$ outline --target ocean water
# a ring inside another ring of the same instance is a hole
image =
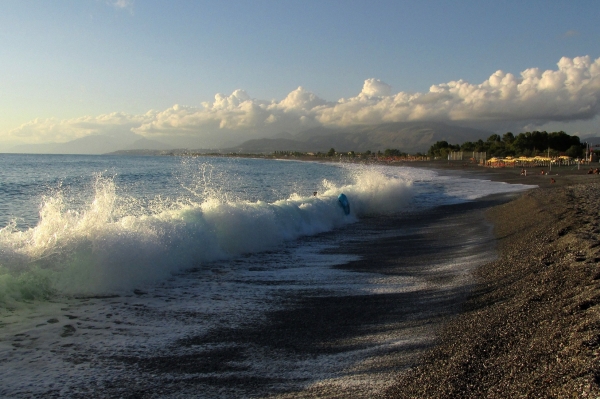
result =
[[[173,343],[216,330],[260,323],[267,312],[286,306],[282,298],[305,295],[349,295],[419,290],[425,283],[414,279],[349,272],[333,267],[357,258],[330,250],[348,241],[373,239],[345,233],[356,229],[364,220],[414,214],[445,205],[469,201],[492,194],[518,192],[531,187],[440,174],[426,169],[386,166],[207,157],[155,157],[28,155],[0,155],[0,381],[0,395],[15,397],[75,397],[104,391],[109,398],[119,392],[119,385],[147,379],[149,374],[127,368],[123,357],[139,359],[159,353],[190,350],[172,348]],[[242,367],[250,376],[277,374],[285,390],[339,376],[341,364],[349,365],[369,351],[338,358],[324,357],[313,364],[305,358],[284,358],[259,351]],[[232,386],[225,394],[220,386],[195,397],[244,397],[248,392]],[[206,378],[229,378],[234,371],[203,370],[196,372]],[[170,375],[158,384],[179,393],[177,378]],[[336,198],[343,192],[350,200],[350,215],[345,215]],[[196,350],[214,350],[214,342]],[[465,254],[464,264],[476,262]],[[386,231],[370,232],[385,237]]]

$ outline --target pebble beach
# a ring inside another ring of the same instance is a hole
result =
[[[381,395],[386,398],[571,398],[600,397],[600,211],[598,196],[600,189],[600,177],[575,168],[555,170],[550,176],[530,172],[527,177],[520,176],[519,170],[509,169],[492,170],[471,168],[473,173],[483,173],[493,180],[538,184],[540,188],[529,191],[512,201],[490,208],[485,215],[493,224],[499,252],[498,259],[483,265],[475,271],[476,285],[456,316],[450,318],[439,333],[437,344],[424,355],[419,365],[399,374],[393,385]]]

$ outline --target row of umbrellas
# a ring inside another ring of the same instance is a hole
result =
[[[509,157],[503,158],[499,158],[493,157],[486,161],[489,163],[496,163],[500,162],[507,163],[513,163],[517,162],[521,163],[528,162],[532,163],[549,162],[570,161],[573,159],[567,156],[561,156],[554,158],[544,157],[540,156],[530,157]]]

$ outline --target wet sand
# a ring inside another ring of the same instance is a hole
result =
[[[527,176],[522,176],[519,169],[492,169],[454,164],[417,163],[413,166],[437,168],[441,173],[458,173],[496,181],[539,185],[538,189],[512,197],[489,198],[457,206],[442,207],[427,215],[415,215],[413,220],[389,220],[387,224],[379,220],[374,228],[392,232],[398,223],[413,223],[419,233],[406,237],[391,235],[363,245],[349,244],[342,250],[362,256],[361,260],[340,267],[359,272],[375,272],[387,275],[420,275],[431,282],[427,289],[404,296],[377,296],[377,300],[355,303],[349,300],[341,301],[328,311],[335,316],[324,320],[344,320],[330,325],[338,336],[355,333],[367,335],[370,330],[384,329],[389,337],[404,338],[411,334],[431,338],[409,348],[381,354],[360,373],[355,373],[356,385],[342,379],[309,384],[306,389],[272,397],[297,398],[344,398],[367,397],[396,398],[527,398],[600,397],[600,209],[597,198],[600,188],[600,175],[587,175],[587,168],[568,167],[556,168],[549,174],[541,175],[541,167],[529,170]],[[436,261],[442,258],[455,259],[468,240],[485,235],[486,220],[493,230],[494,242],[479,242],[476,250],[471,247],[466,251],[488,256],[479,266],[464,269],[435,267]],[[323,309],[323,302],[304,304],[299,320],[310,320],[315,309]],[[481,248],[486,245],[497,247],[497,258]],[[319,342],[337,342],[320,336]],[[370,378],[373,390],[363,381]],[[381,381],[390,375],[395,375],[389,382]],[[368,320],[374,313],[376,321]]]
[[[600,230],[596,194],[600,189],[600,177],[573,168],[558,170],[549,176],[531,173],[522,177],[518,169],[489,169],[456,165],[413,165],[439,168],[440,173],[470,174],[478,178],[541,186],[524,194],[494,196],[464,204],[444,206],[428,212],[405,217],[366,219],[354,226],[342,246],[329,251],[360,256],[360,259],[337,267],[369,278],[378,275],[385,279],[406,278],[418,281],[418,290],[339,294],[309,290],[282,296],[283,306],[266,314],[262,322],[187,336],[175,344],[184,355],[171,354],[114,359],[157,379],[154,384],[124,390],[135,397],[181,397],[348,398],[425,398],[598,397],[599,391],[600,315]],[[273,365],[262,372],[248,373],[248,365],[272,359]],[[168,377],[169,384],[158,382]]]
[[[336,266],[340,270],[357,274],[362,280],[376,279],[369,287],[381,287],[378,291],[348,292],[344,294],[327,289],[316,290],[309,287],[296,293],[282,295],[281,300],[286,305],[266,313],[262,321],[234,327],[218,328],[179,340],[171,354],[139,357],[119,357],[114,359],[161,379],[168,377],[171,383],[126,392],[141,397],[181,395],[190,397],[339,398],[375,398],[392,387],[398,374],[419,363],[424,354],[434,346],[436,334],[448,320],[459,312],[475,283],[472,272],[495,255],[496,242],[493,237],[492,224],[486,222],[484,213],[489,207],[509,201],[515,194],[489,197],[475,202],[440,207],[422,214],[384,218],[366,218],[346,232],[342,245],[325,251],[334,254],[357,255],[360,259]],[[405,290],[395,287],[395,281],[410,281]],[[263,371],[250,372],[249,362],[255,367],[264,362]],[[340,231],[327,234],[334,242],[339,240]]]

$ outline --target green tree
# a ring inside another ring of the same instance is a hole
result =
[[[460,145],[452,145],[445,141],[439,141],[432,145],[428,151],[428,155],[434,157],[438,157],[445,158],[450,152],[455,151],[460,151]]]
[[[531,133],[527,132],[528,133],[521,133],[517,135],[513,143],[512,142],[512,146],[518,154],[524,154],[527,150],[530,154],[533,148],[533,145],[530,139]]]
[[[487,147],[481,138],[478,141],[474,143],[475,145],[475,151],[478,152],[483,152],[487,151]]]
[[[579,158],[583,157],[584,153],[583,148],[581,145],[573,145],[565,151],[565,154],[570,157],[575,158]]]
[[[535,131],[531,133],[531,139],[533,147],[532,150],[535,152],[542,152],[547,150],[548,146],[548,136],[547,132],[543,131],[544,132]]]
[[[549,133],[548,137],[549,147],[560,152],[564,152],[568,150],[572,146],[576,146],[581,144],[578,136],[571,136],[562,131],[557,132]]]
[[[476,146],[475,143],[468,141],[467,141],[460,146],[460,150],[466,152],[471,152],[475,151]]]
[[[506,145],[510,145],[514,142],[515,138],[515,137],[512,132],[507,132],[502,136],[502,140],[505,144]]]
[[[500,142],[501,140],[500,136],[498,134],[494,134],[490,136],[489,136],[487,140],[487,142],[491,143]]]
[[[332,157],[330,156],[334,156],[336,152],[334,148],[329,148],[331,149],[327,152],[327,156]]]
[[[545,131],[534,131],[530,132],[520,133],[516,136],[509,132],[505,133],[502,137],[496,134],[491,135],[484,141],[481,139],[475,142],[466,142],[461,145],[452,145],[445,141],[439,141],[431,146],[427,154],[434,157],[446,157],[450,151],[481,152],[487,152],[489,156],[532,156],[540,153],[545,155],[549,153],[554,156],[568,151],[567,155],[574,157],[581,157],[583,154],[584,146],[580,141],[579,136],[571,136],[562,131],[549,133]]]
[[[384,152],[384,156],[389,157],[395,156],[399,156],[406,155],[399,150],[397,149],[386,149]]]

